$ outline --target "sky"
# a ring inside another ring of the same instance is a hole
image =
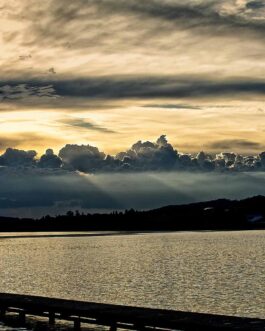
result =
[[[259,152],[265,149],[264,108],[265,82],[265,45],[264,41],[265,21],[265,2],[261,0],[151,0],[147,1],[133,0],[46,0],[0,0],[0,73],[1,151],[8,147],[27,149],[34,149],[41,153],[50,147],[57,151],[67,143],[96,145],[108,153],[114,154],[126,148],[139,139],[153,140],[160,134],[166,134],[174,146],[179,150],[192,153],[202,150],[220,152],[220,146],[225,145],[227,149],[243,153]]]
[[[250,168],[260,169],[260,160],[244,159],[243,163],[234,155],[258,155],[265,150],[265,0],[55,0],[0,0],[0,166],[28,166],[41,168],[43,178],[49,178],[51,169],[56,164],[54,177],[59,178],[88,175],[96,169],[118,171],[127,167],[138,172],[144,170],[159,170],[164,181],[162,172],[168,169],[168,163],[174,158],[174,172],[179,167],[186,171],[192,162],[204,172],[206,167],[201,165],[200,160],[207,161],[207,169],[220,167],[218,159],[225,160],[225,169],[238,167],[239,161],[241,172]],[[30,194],[36,190],[33,174],[30,181],[32,187],[20,195],[14,190],[15,197],[10,197],[5,188],[0,189],[0,208],[25,208],[20,203],[22,195]],[[161,193],[153,206],[159,206],[167,202],[189,202],[198,198],[175,199],[171,190],[168,194]],[[201,151],[214,155],[224,152],[233,154],[208,159],[201,155],[199,161],[192,161],[190,156],[181,157],[181,153],[195,155]],[[141,151],[131,147],[140,140],[152,142],[148,145],[141,145]],[[192,187],[188,179],[185,185],[196,191],[199,184],[197,176]],[[167,135],[170,143],[157,144],[157,138]],[[13,176],[13,170],[0,170],[0,176]],[[79,151],[77,145],[89,145],[85,151]],[[256,181],[257,187],[250,194],[260,193],[260,187]],[[102,161],[108,155],[119,160]],[[68,143],[73,145],[66,154],[64,147]],[[215,181],[222,183],[221,174]],[[132,162],[136,152],[138,162]],[[60,199],[53,200],[54,207]],[[105,190],[112,192],[112,185]],[[263,167],[265,167],[265,155],[263,155]],[[221,190],[224,197],[230,195]],[[40,159],[43,154],[42,162],[33,161]],[[92,163],[91,155],[97,159]],[[62,161],[56,159],[58,153]],[[24,170],[19,173],[24,178]],[[76,201],[72,197],[65,200]],[[110,209],[117,206],[109,204]],[[10,204],[3,203],[10,200]]]

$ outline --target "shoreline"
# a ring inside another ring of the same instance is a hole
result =
[[[94,231],[83,233],[87,231],[78,231],[78,233],[74,232],[60,231],[42,231],[38,232],[32,231],[33,232],[27,231],[0,232],[0,240],[5,239],[19,239],[56,238],[74,238],[97,237],[120,236],[135,235],[158,234],[166,234],[189,233],[216,233],[223,232],[221,233],[234,232],[261,231],[265,231],[265,229],[259,229],[255,228],[251,229],[225,229],[217,230],[219,229],[209,230],[181,230],[165,231],[161,230],[153,231],[108,231],[99,231],[101,232]],[[19,235],[13,235],[17,233]],[[11,235],[5,235],[10,234]]]

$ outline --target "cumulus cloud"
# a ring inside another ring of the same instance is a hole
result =
[[[162,170],[171,169],[177,166],[178,160],[179,160],[177,151],[175,151],[171,144],[168,143],[164,134],[154,143],[149,141],[145,142],[139,141],[130,148],[127,152],[120,153],[115,157],[123,162],[122,167],[125,167],[127,169],[138,170]]]
[[[41,156],[41,157],[38,164],[40,168],[60,168],[62,164],[62,160],[56,155],[54,153],[52,149],[47,149],[45,154]]]
[[[263,152],[259,155],[260,157],[260,159],[262,167],[265,167],[265,152]]]
[[[102,168],[102,164],[104,163],[105,155],[104,153],[99,151],[97,147],[90,146],[90,145],[85,146],[85,145],[80,146],[78,145],[72,145],[68,144],[60,150],[59,155],[63,161],[66,167],[70,169],[76,170],[84,172],[93,172],[98,170]]]
[[[33,165],[35,161],[34,159],[37,154],[34,150],[26,151],[16,149],[8,148],[3,155],[0,156],[0,165],[5,166],[15,166],[13,167],[22,166],[31,166]]]
[[[179,152],[168,142],[165,135],[161,135],[155,142],[140,140],[134,144],[126,151],[119,152],[115,155],[107,155],[96,147],[89,145],[84,145],[68,144],[60,150],[58,156],[54,154],[53,149],[47,149],[46,153],[38,159],[36,151],[26,151],[9,148],[0,156],[0,165],[8,167],[33,167],[51,169],[61,169],[74,172],[77,171],[87,173],[122,172],[175,171],[205,172],[218,171],[242,172],[249,171],[265,171],[265,160],[264,151],[256,155],[242,155],[232,152],[222,152],[218,154],[207,153],[202,151],[197,154],[192,155]],[[232,140],[231,147],[242,147],[241,144],[245,144],[249,146],[246,141],[237,141]],[[227,147],[227,142],[221,147]],[[250,141],[250,145],[256,147]],[[218,143],[215,147],[219,147]]]
[[[264,165],[264,157],[263,153],[255,156],[244,156],[230,152],[224,152],[215,155],[209,153],[201,152],[196,155],[192,155],[180,153],[174,149],[172,145],[167,142],[166,138],[163,134],[157,141],[156,143],[139,141],[135,144],[126,152],[117,153],[116,158],[122,162],[122,167],[127,170],[142,171],[158,170],[162,171],[167,170],[175,170],[204,171],[221,171],[244,171],[257,170],[255,171],[265,170]]]

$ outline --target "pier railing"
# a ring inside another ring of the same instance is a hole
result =
[[[1,319],[4,320],[6,314],[10,312],[17,313],[21,324],[26,324],[26,315],[41,316],[48,317],[48,323],[53,324],[58,320],[73,321],[75,330],[80,330],[82,323],[104,326],[110,327],[110,331],[115,331],[119,328],[130,330],[150,330],[154,329],[159,330],[207,331],[224,330],[257,331],[265,331],[265,319],[256,319],[198,313],[146,308],[86,302],[34,296],[0,293],[0,305]]]

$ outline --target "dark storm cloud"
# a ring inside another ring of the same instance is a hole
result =
[[[35,150],[27,151],[12,148],[8,148],[0,157],[0,166],[13,169],[22,167],[30,169],[43,169],[66,170],[72,172],[95,173],[132,173],[154,171],[156,172],[169,171],[212,172],[212,171],[231,172],[265,171],[265,152],[260,153],[262,146],[254,142],[242,140],[232,140],[216,142],[211,145],[211,149],[220,150],[221,148],[228,150],[229,148],[238,149],[251,148],[259,154],[246,156],[227,151],[216,155],[201,151],[197,155],[183,154],[176,150],[167,140],[166,135],[162,135],[154,142],[140,140],[131,146],[128,150],[120,152],[114,156],[107,155],[96,147],[89,145],[66,144],[56,156],[52,149],[48,149],[45,154],[38,159]]]
[[[97,125],[87,121],[83,119],[66,119],[68,120],[63,120],[59,122],[67,125],[81,128],[85,129],[92,130],[104,133],[115,133],[115,131],[113,131],[107,128],[103,127]]]
[[[85,79],[61,80],[51,80],[47,81],[35,80],[28,81],[23,83],[18,81],[11,81],[5,84],[2,88],[2,99],[6,99],[10,102],[16,102],[17,100],[30,98],[35,96],[34,102],[39,103],[50,102],[50,98],[57,98],[58,96],[68,98],[84,99],[105,101],[110,100],[133,99],[151,99],[187,98],[187,97],[196,99],[203,98],[237,97],[252,94],[261,96],[265,96],[265,80],[260,80],[250,79],[246,80],[242,79],[226,80],[215,80],[205,79],[199,76],[178,76],[174,77],[170,76],[110,76],[106,77],[96,77]],[[22,86],[28,92],[22,93],[16,93],[17,87]],[[61,103],[67,106],[68,101],[59,99],[55,99],[55,103]],[[68,105],[74,107],[74,103]],[[0,89],[0,99],[1,97],[1,87]],[[44,97],[48,97],[47,101]]]

